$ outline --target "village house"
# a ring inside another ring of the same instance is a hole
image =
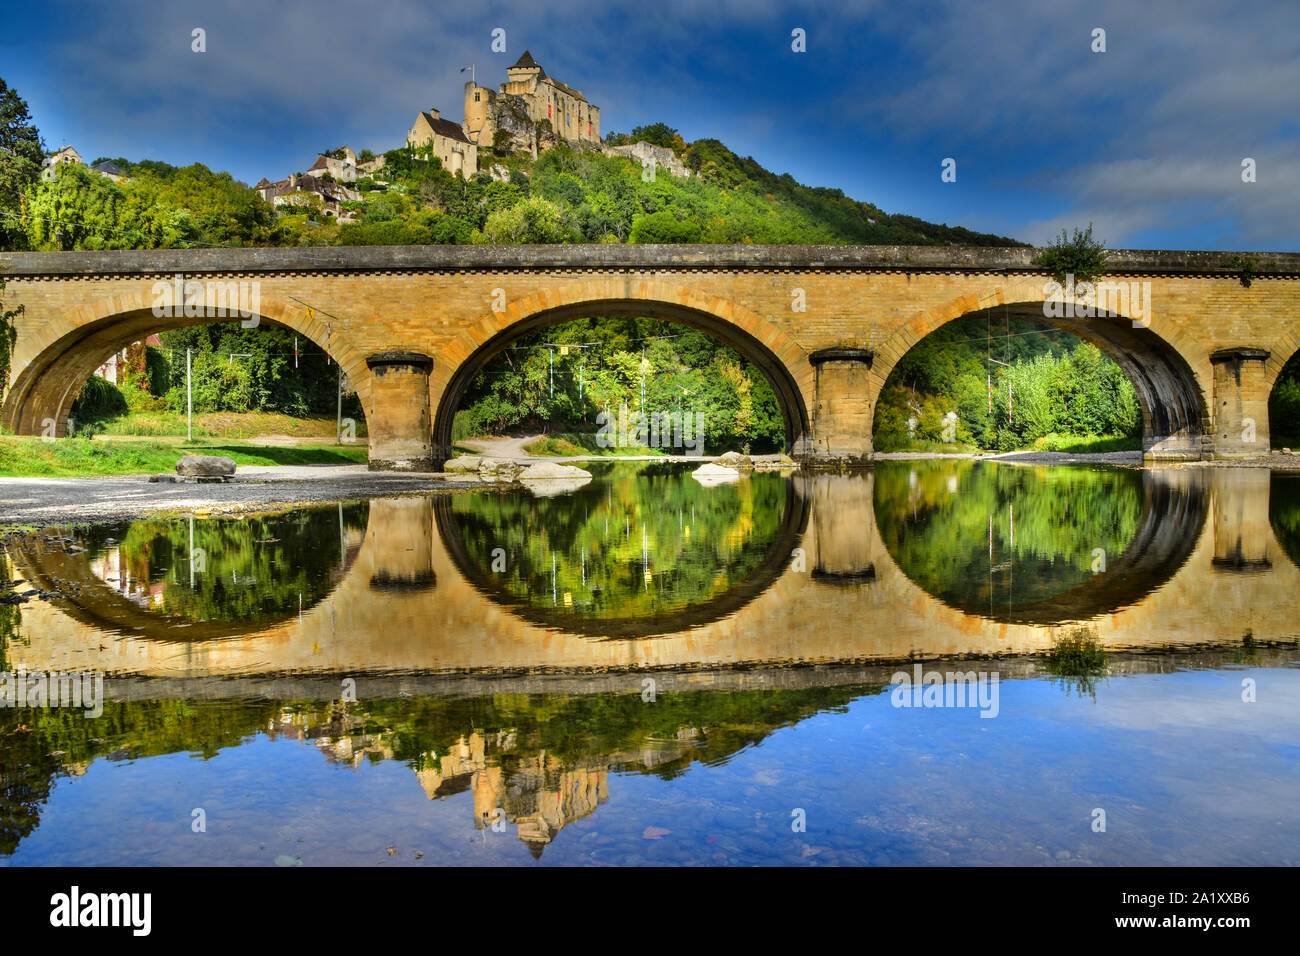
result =
[[[308,171],[308,175],[319,176],[327,172],[337,180],[341,182],[353,182],[359,177],[357,155],[348,145],[325,154],[321,154],[313,165]]]
[[[124,384],[128,358],[128,351],[132,349],[138,349],[142,343],[138,341],[130,346],[112,355],[95,371],[95,375],[115,385]],[[158,334],[151,334],[143,342],[143,346],[162,347],[162,342]]]
[[[121,168],[115,163],[110,160],[104,160],[90,167],[91,170],[115,182],[122,182],[127,178]]]
[[[438,110],[432,108],[418,114],[407,136],[407,145],[418,152],[425,152],[439,159],[445,169],[454,174],[459,173],[466,179],[478,172],[478,146],[468,138],[460,125],[450,120],[442,119]]]
[[[62,165],[85,165],[82,157],[74,147],[68,145],[49,155],[42,162],[40,177],[43,182],[53,182],[57,176],[58,167]],[[123,182],[128,178],[120,167],[111,160],[102,160],[89,168],[94,172],[115,182]]]
[[[277,207],[299,205],[312,206],[312,196],[319,200],[325,214],[344,219],[349,219],[342,207],[343,202],[360,200],[360,193],[337,182],[332,182],[319,176],[294,174],[274,184],[264,178],[253,187],[260,197]]]
[[[42,162],[41,179],[47,182],[53,181],[57,174],[57,166],[62,165],[83,164],[82,157],[74,147],[67,145],[46,157]]]

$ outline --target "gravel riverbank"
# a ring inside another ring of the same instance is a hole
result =
[[[437,492],[461,492],[501,486],[474,476],[371,472],[364,465],[240,466],[235,481],[209,484],[148,482],[148,475],[83,478],[28,478],[0,477],[0,527],[17,525],[48,526],[123,520],[161,512],[219,514],[249,512],[306,503]],[[920,460],[959,458],[1022,464],[1085,464],[1142,467],[1141,452],[1074,454],[1055,452],[1020,452],[1000,455],[878,454],[878,460]],[[1300,455],[1273,455],[1243,461],[1189,462],[1157,466],[1175,468],[1220,467],[1262,467],[1290,471],[1300,470]],[[694,458],[692,462],[708,461],[712,458]]]

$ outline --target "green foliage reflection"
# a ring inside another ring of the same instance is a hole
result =
[[[598,478],[577,492],[553,498],[535,498],[525,494],[458,496],[454,502],[455,521],[468,553],[488,580],[524,604],[598,619],[648,616],[708,602],[743,580],[760,565],[783,519],[789,483],[778,475],[756,474],[738,483],[707,488],[686,477],[681,466],[622,463],[611,466],[591,465]]]
[[[150,613],[185,621],[217,621],[272,622],[311,605],[325,597],[341,577],[346,557],[344,539],[348,527],[364,531],[368,504],[351,504],[234,519],[157,519],[136,521],[125,528],[99,525],[88,532],[85,540],[91,565],[114,589],[124,591]]]
[[[1138,471],[934,461],[930,462],[880,462],[875,475],[875,507],[880,533],[891,555],[908,577],[929,593],[956,606],[973,609],[1034,604],[1049,600],[1082,584],[1123,553],[1138,528],[1143,506],[1142,479]]]

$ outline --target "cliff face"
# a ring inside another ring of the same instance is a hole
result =
[[[493,109],[493,121],[495,129],[504,130],[510,134],[512,139],[512,148],[530,150],[534,147],[535,127],[529,115],[527,103],[522,95],[502,93],[497,96]]]
[[[673,176],[684,177],[690,176],[691,172],[670,148],[653,145],[643,140],[629,145],[603,147],[603,151],[606,155],[630,157],[644,166],[652,164],[665,169]]]

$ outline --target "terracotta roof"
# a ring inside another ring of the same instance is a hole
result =
[[[428,111],[422,111],[421,114],[434,132],[446,138],[456,140],[467,144],[471,144],[469,139],[465,135],[460,125],[450,120],[434,117]]]
[[[310,168],[311,170],[324,169],[328,168],[325,156],[321,155]]]

